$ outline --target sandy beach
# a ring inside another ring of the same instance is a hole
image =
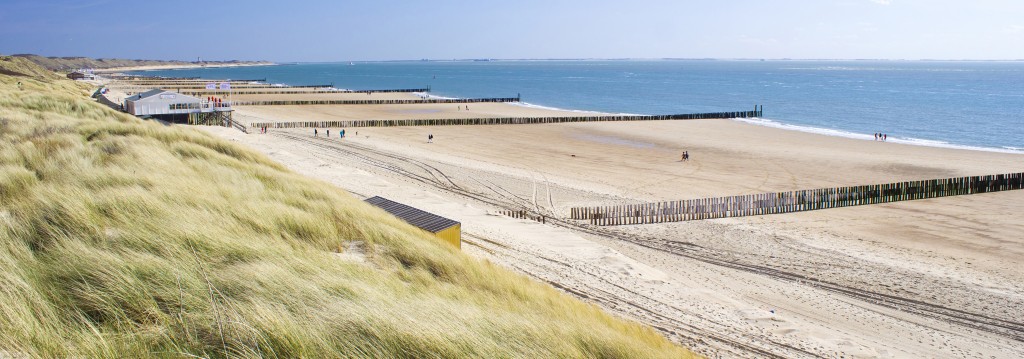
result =
[[[514,117],[545,117],[595,115],[599,113],[583,112],[568,112],[502,103],[478,103],[466,104],[453,103],[449,104],[411,104],[389,105],[327,105],[239,106],[234,115],[235,120],[245,123],[262,122],[326,121],[371,119],[380,120],[470,118]],[[363,94],[363,98],[373,98]]]
[[[564,219],[572,206],[632,203],[1020,171],[1023,155],[928,147],[834,137],[765,127],[727,119],[715,120],[553,124],[538,125],[351,128],[347,139],[312,137],[312,129],[276,130],[264,135],[247,135],[227,128],[203,127],[208,131],[259,150],[295,170],[341,187],[361,198],[379,195],[463,221],[464,251],[527,274],[626,317],[650,324],[672,339],[712,357],[1021,357],[1024,350],[1019,331],[1012,330],[1024,315],[1023,222],[1016,216],[1024,210],[1024,191],[1003,192],[778,215],[647,225],[597,227]],[[463,115],[451,105],[397,106],[295,106],[237,107],[236,119],[291,121],[317,119]],[[505,104],[472,105],[472,114],[535,116],[560,112]],[[502,209],[527,209],[547,215],[546,224],[497,215]],[[691,161],[680,162],[681,151],[690,151]]]

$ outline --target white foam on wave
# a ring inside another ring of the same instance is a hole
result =
[[[450,100],[459,99],[454,97],[449,97],[439,96],[423,92],[414,92],[415,95],[425,99],[439,99]]]
[[[514,102],[509,104],[523,107],[539,109],[557,111],[578,113],[597,114],[605,115],[622,116],[640,116],[639,114],[623,113],[608,113],[596,111],[576,110],[551,107],[533,104],[526,102]]]
[[[782,123],[770,119],[758,118],[735,118],[731,120],[740,122],[781,129],[831,136],[874,141],[874,135],[863,134],[847,131]],[[999,148],[953,144],[945,141],[923,139],[908,137],[889,136],[886,142],[923,146],[957,149],[1004,153],[1024,154],[1024,148],[1019,148],[1006,146]]]

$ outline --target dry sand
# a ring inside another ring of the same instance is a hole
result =
[[[335,92],[333,93],[313,93],[291,94],[230,94],[224,98],[234,101],[278,101],[282,100],[286,101],[291,100],[417,100],[422,98],[413,93],[404,93],[400,92],[390,93],[355,93]]]
[[[347,120],[390,120],[413,119],[448,119],[471,118],[520,117],[547,117],[593,115],[598,113],[586,112],[568,112],[504,103],[447,103],[443,104],[360,105],[293,105],[271,106],[240,106],[235,109],[234,119],[242,123],[265,122],[326,121]]]
[[[832,137],[763,127],[730,120],[702,120],[532,125],[371,128],[348,128],[349,139],[313,137],[308,129],[272,131],[265,135],[246,135],[227,128],[207,127],[209,132],[253,147],[299,172],[331,182],[361,197],[380,195],[462,221],[465,251],[537,278],[613,312],[652,325],[672,339],[712,357],[1024,357],[1024,271],[1020,257],[1024,252],[1024,190],[777,215],[650,225],[595,227],[566,220],[569,206],[639,202],[1022,171],[1023,155],[925,147]],[[422,117],[559,115],[553,111],[503,104],[472,104],[470,113],[455,110],[455,105],[355,106],[277,106],[237,108],[236,119],[283,121]],[[546,224],[496,215],[501,209],[530,209],[550,216]],[[679,162],[681,151],[690,151],[691,162]],[[434,143],[425,143],[427,134],[435,135]]]

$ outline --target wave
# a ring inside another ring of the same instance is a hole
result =
[[[639,116],[639,114],[625,113],[610,113],[597,111],[587,110],[579,110],[551,107],[533,104],[526,102],[515,102],[513,103],[508,103],[511,105],[539,109],[557,111],[577,113],[600,114],[604,115],[627,116]]]
[[[416,92],[412,93],[414,94],[425,99],[434,99],[453,100],[458,99],[460,98],[454,97],[447,97],[434,95],[429,93],[421,92]]]
[[[867,67],[845,66],[819,66],[817,67],[786,67],[780,68],[780,70],[811,71],[905,71],[928,72],[976,72],[979,70],[971,69],[943,68],[923,68],[901,67]]]
[[[764,118],[735,118],[731,120],[740,122],[781,129],[797,131],[816,134],[862,140],[869,140],[874,141],[874,136],[872,135],[840,130],[807,126],[788,124]],[[932,140],[909,137],[905,137],[889,136],[887,142],[921,146],[956,149],[981,151],[1003,153],[1024,154],[1024,148],[1005,146],[998,148],[955,144],[939,140]]]

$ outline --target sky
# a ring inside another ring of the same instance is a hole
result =
[[[519,0],[503,2],[474,0],[400,1],[396,0],[156,1],[88,0],[82,1],[0,0],[0,54],[32,53],[48,56],[180,60],[261,60],[288,62],[493,58],[499,59],[593,58],[912,59],[1024,59],[1024,0],[717,0],[641,0],[619,1],[554,0]]]

